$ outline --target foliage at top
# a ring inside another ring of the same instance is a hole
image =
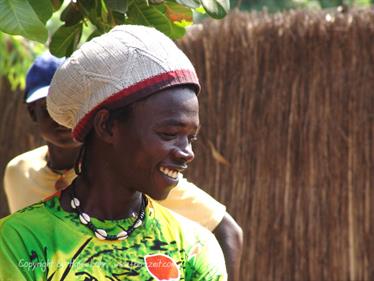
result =
[[[45,46],[43,44],[31,41],[25,40],[19,36],[11,36],[0,32],[0,78],[5,76],[10,84],[12,90],[16,90],[17,87],[23,89],[25,86],[25,79],[26,73],[35,58],[46,50]]]
[[[91,39],[110,30],[113,26],[121,24],[137,24],[149,26],[153,26],[173,39],[181,38],[185,32],[185,27],[192,24],[193,10],[205,11],[209,16],[219,19],[226,15],[230,7],[229,0],[74,0],[64,6],[63,0],[0,0],[0,30],[7,34],[20,35],[28,39],[44,43],[48,40],[47,22],[55,12],[61,12],[60,17],[62,24],[51,36],[49,44],[50,52],[58,57],[69,56],[78,46],[81,41],[83,29],[93,26],[93,30],[86,40]]]
[[[181,37],[185,31],[185,27],[192,23],[192,11],[206,12],[208,16],[215,18],[223,18],[229,10],[229,0],[73,0],[0,0],[0,75],[8,78],[13,90],[17,87],[23,88],[25,75],[34,58],[46,48],[44,44],[49,45],[50,51],[57,56],[69,56],[78,45],[106,31],[116,24],[141,24],[155,27],[174,39]],[[374,0],[231,0],[231,6],[246,10],[261,10],[265,9],[270,12],[274,12],[297,8],[329,8],[339,6],[370,6]],[[24,37],[35,41],[25,40]],[[9,35],[22,35],[23,37]],[[200,18],[204,17],[199,13]]]
[[[300,9],[298,8],[307,9],[313,8],[322,9],[331,8],[341,6],[345,7],[362,6],[369,6],[374,3],[374,0],[231,0],[231,6],[239,8],[242,10],[258,10],[260,11],[265,9],[269,12],[276,12],[283,11],[291,9]]]

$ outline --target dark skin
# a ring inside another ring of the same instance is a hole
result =
[[[81,145],[71,140],[71,131],[65,128],[66,132],[55,122],[51,118],[46,110],[45,99],[40,100],[28,105],[29,113],[33,120],[37,122],[40,129],[41,135],[47,143],[48,147],[48,165],[53,169],[60,170],[72,168]],[[225,257],[229,280],[238,280],[242,245],[242,231],[239,225],[231,217],[227,212],[222,220],[213,232],[222,248]],[[119,217],[128,216],[131,209],[136,209],[139,203],[139,194],[135,193],[133,196],[127,197],[126,205],[128,210],[120,214],[120,210],[113,210]],[[99,120],[108,118],[105,113],[100,113],[97,118],[100,124],[107,126],[106,122]],[[89,212],[94,206],[89,202],[85,202],[87,205],[87,211],[94,217],[94,213]],[[91,184],[86,180],[80,180],[85,189]],[[110,212],[104,210],[103,216],[111,215],[115,218],[114,214],[110,214]],[[66,205],[66,210],[70,207]],[[110,201],[110,198],[105,199]],[[81,196],[77,194],[79,198]]]
[[[243,233],[241,228],[231,216],[226,212],[224,217],[217,227],[214,229],[213,233],[220,245],[224,254],[228,276],[228,280],[232,281],[236,281],[240,280],[240,266],[242,253],[243,243]]]
[[[172,188],[178,184],[178,178],[173,175],[167,175],[162,171],[166,169],[176,172],[183,172],[194,157],[192,149],[192,142],[196,137],[199,128],[198,105],[196,94],[189,88],[179,87],[162,91],[136,104],[131,113],[125,120],[114,120],[110,122],[110,112],[104,108],[95,115],[93,132],[87,146],[87,172],[78,178],[76,193],[78,198],[84,198],[81,207],[83,211],[99,219],[123,219],[125,214],[129,214],[139,208],[140,204],[141,192],[146,194],[157,200],[165,199]],[[69,207],[68,200],[63,200],[63,207]],[[105,189],[105,194],[101,191]]]
[[[80,148],[80,144],[74,141],[71,136],[71,130],[56,123],[50,116],[46,108],[46,99],[44,98],[26,105],[32,120],[37,123],[41,136],[46,142],[48,147],[47,162],[48,167],[54,170],[65,170],[70,169],[73,167],[75,160]]]

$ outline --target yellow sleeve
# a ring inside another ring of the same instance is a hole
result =
[[[183,178],[179,182],[177,186],[173,189],[171,191],[166,199],[158,202],[163,206],[189,219],[198,223],[212,232],[222,220],[226,211],[226,207],[217,201],[212,197],[192,183]]]
[[[22,191],[22,185],[18,183],[19,175],[18,175],[16,167],[12,166],[10,161],[6,167],[4,174],[4,191],[6,196],[10,211],[12,213],[16,211],[25,207],[27,203],[23,203],[23,199],[25,195]]]
[[[17,156],[9,162],[5,170],[4,179],[4,189],[8,202],[10,212],[13,213],[30,205],[40,201],[50,196],[56,192],[55,187],[56,182],[62,175],[55,173],[46,166],[45,156],[48,149],[46,145],[32,150]],[[75,176],[74,170],[65,171],[63,178],[69,183],[72,181]]]
[[[14,163],[12,160],[7,166],[4,175],[4,189],[7,199],[9,207],[11,213],[13,213],[28,206],[41,200],[44,198],[40,188],[39,188],[29,176],[28,171],[23,167],[23,163]]]

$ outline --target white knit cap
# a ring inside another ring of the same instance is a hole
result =
[[[92,119],[97,111],[104,107],[111,109],[123,107],[134,102],[166,88],[178,85],[191,84],[199,93],[200,87],[195,70],[190,61],[182,51],[165,35],[153,28],[133,25],[122,25],[114,28],[109,32],[84,44],[68,58],[55,74],[52,80],[47,98],[47,108],[52,118],[61,125],[73,129],[73,137],[77,140],[82,142],[92,127]]]

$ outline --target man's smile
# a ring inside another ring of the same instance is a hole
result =
[[[168,168],[161,166],[159,170],[165,175],[174,179],[177,179],[181,173],[179,171]]]

